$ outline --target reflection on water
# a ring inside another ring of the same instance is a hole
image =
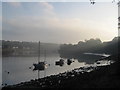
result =
[[[110,55],[103,53],[104,54],[94,53],[83,53],[89,55],[94,55],[107,57],[110,56]]]
[[[21,82],[30,81],[32,79],[36,79],[38,78],[38,71],[33,71],[33,70],[28,67],[30,67],[34,64],[32,63],[37,63],[38,57],[4,57],[3,60],[3,84],[7,83],[7,85],[9,85],[16,84]],[[62,67],[58,66],[55,66],[55,61],[58,61],[60,59],[59,55],[53,55],[55,56],[50,56],[46,57],[46,62],[51,65],[49,66],[48,67],[45,71],[44,73],[44,71],[40,71],[40,75],[39,77],[41,77],[42,79],[42,77],[51,75],[61,73],[65,71],[67,71],[72,70],[72,69],[81,67],[85,65],[85,63],[83,62],[79,63],[77,60],[77,58],[71,65],[67,65],[67,61],[65,58],[65,63]],[[44,61],[44,57],[41,57],[41,61]]]
[[[107,54],[103,54],[93,53],[83,53],[85,54],[80,54],[78,58],[77,58],[79,62],[85,62],[89,64],[92,64],[96,61],[102,59],[100,58],[104,58],[109,56],[111,56]]]

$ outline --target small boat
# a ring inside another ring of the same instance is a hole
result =
[[[102,64],[100,62],[96,62],[96,64]]]
[[[55,65],[63,66],[64,65],[64,61],[65,60],[61,59],[60,60],[55,62]]]
[[[71,65],[72,61],[71,59],[67,59],[67,64],[70,65]]]
[[[47,68],[47,64],[44,62],[40,62],[36,64],[32,64],[34,65],[34,70],[45,70]]]
[[[45,61],[40,61],[40,40],[39,42],[39,48],[38,59],[38,63],[34,64],[33,63],[34,69],[32,70],[41,70],[39,71],[44,70],[47,68],[47,63],[46,65]],[[46,56],[45,55],[45,57],[46,57]]]

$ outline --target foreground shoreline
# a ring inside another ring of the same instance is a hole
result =
[[[120,62],[117,60],[119,60],[118,58],[114,56],[111,56],[105,59],[113,59],[114,61],[114,58],[116,62],[110,65],[104,66],[92,67],[93,66],[85,68],[83,67],[75,69],[70,72],[67,72],[61,73],[57,75],[52,75],[44,78],[32,80],[27,82],[22,82],[19,84],[14,85],[6,86],[2,88],[4,90],[5,89],[22,88],[20,89],[25,88],[38,88],[42,89],[53,88],[120,88],[119,82],[120,84],[120,77],[119,79],[120,73],[120,72],[118,68],[120,66]],[[90,71],[91,70],[93,71]]]

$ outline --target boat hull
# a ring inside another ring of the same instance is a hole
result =
[[[41,62],[37,64],[33,64],[34,68],[33,70],[45,70],[46,66],[44,62]]]

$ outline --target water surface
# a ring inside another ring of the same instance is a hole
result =
[[[30,81],[32,79],[37,79],[38,77],[38,71],[34,71],[31,69],[28,68],[30,67],[34,64],[32,63],[37,63],[38,59],[38,57],[3,57],[2,60],[3,67],[2,71],[3,69],[2,73],[3,77],[2,76],[3,80],[3,84],[11,85],[16,84],[21,82]],[[71,65],[67,65],[66,62],[62,67],[58,66],[55,66],[55,61],[58,61],[60,58],[58,54],[51,56],[47,56],[46,58],[46,62],[51,65],[49,66],[48,67],[45,71],[40,71],[40,78],[42,78],[42,77],[51,75],[61,73],[66,71],[71,70],[75,68],[78,68],[83,66],[86,64],[83,62],[79,63],[77,60],[77,58]],[[43,57],[42,56],[40,60],[43,61],[44,61],[45,58]]]

